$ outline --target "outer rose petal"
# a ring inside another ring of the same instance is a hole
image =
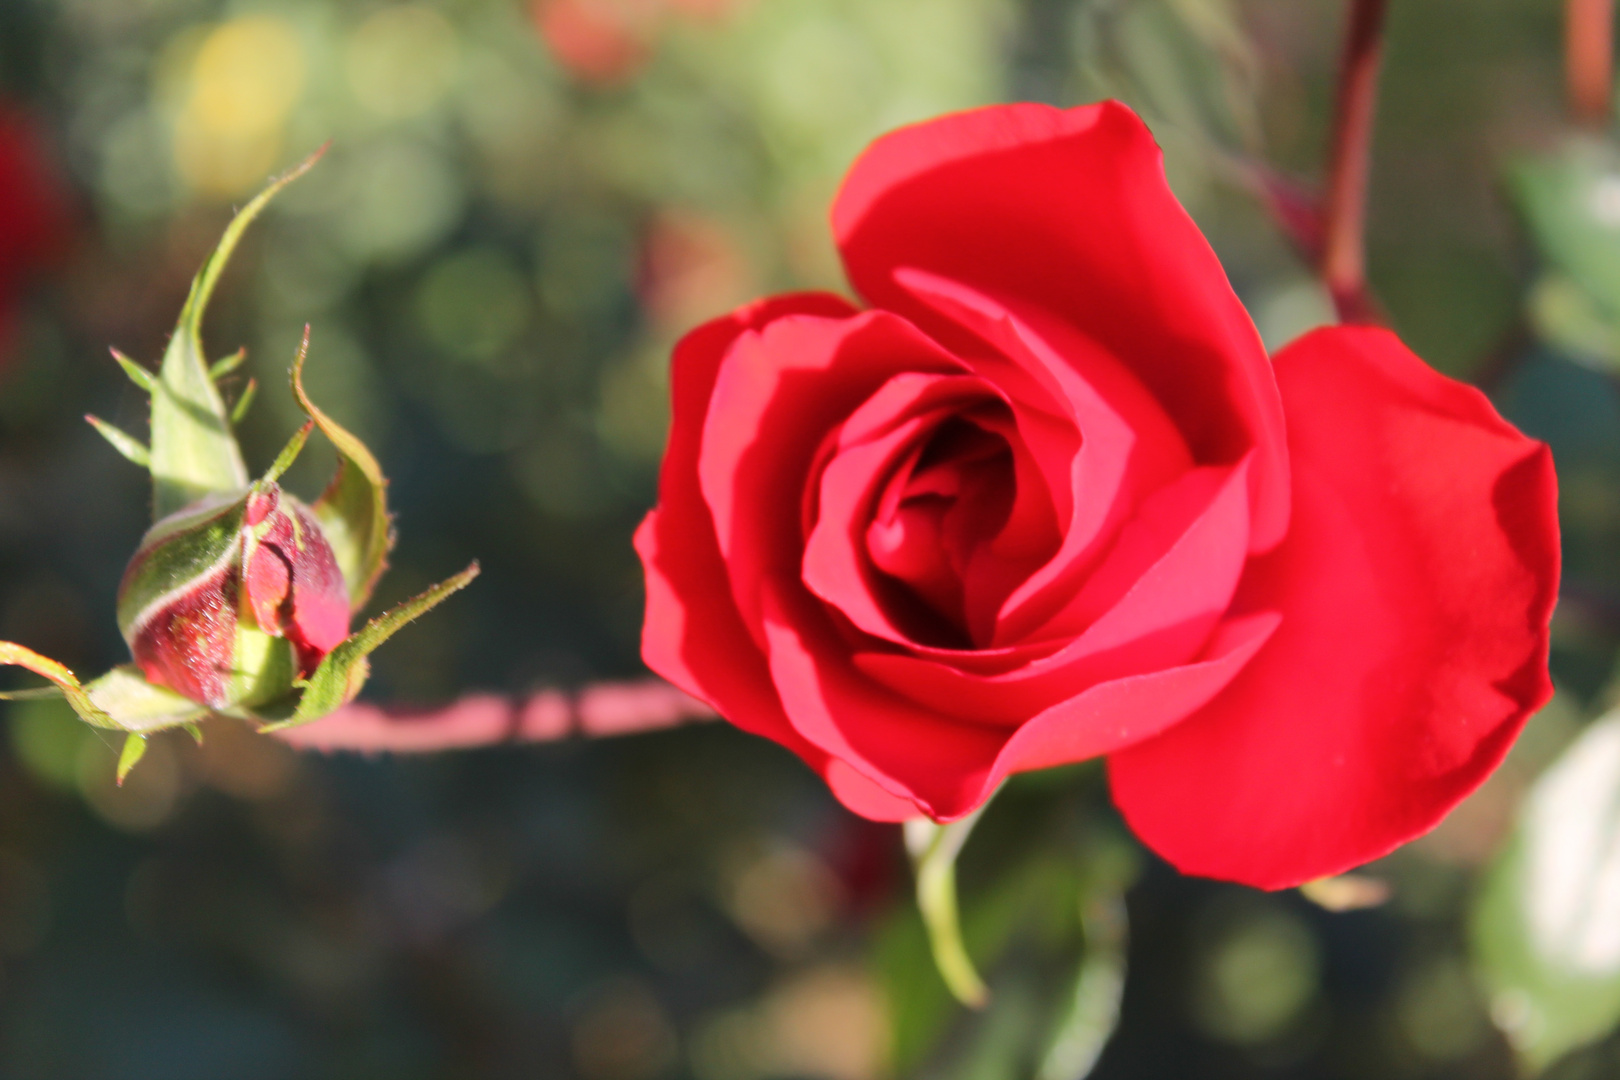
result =
[[[1036,104],[992,106],[902,128],[876,140],[853,166],[833,206],[833,227],[851,282],[873,305],[903,314],[950,346],[965,345],[960,330],[898,280],[905,270],[920,270],[1007,302],[1036,306],[1066,321],[1130,367],[1175,420],[1200,462],[1233,464],[1251,448],[1259,449],[1253,473],[1254,551],[1265,551],[1279,542],[1287,528],[1289,484],[1282,409],[1268,360],[1249,316],[1231,289],[1220,263],[1165,181],[1159,151],[1143,122],[1122,104],[1107,102],[1067,111]]]
[[[1277,373],[1288,416],[1294,482],[1292,519],[1285,544],[1253,566],[1236,600],[1238,609],[1279,611],[1284,618],[1273,639],[1213,703],[1158,737],[1111,756],[1110,772],[1115,800],[1139,837],[1185,872],[1273,888],[1287,887],[1374,859],[1432,827],[1496,767],[1527,717],[1552,693],[1546,670],[1549,619],[1556,597],[1558,562],[1555,479],[1549,451],[1503,422],[1480,392],[1436,374],[1384,330],[1333,328],[1311,333],[1278,354]]]
[[[782,296],[755,303],[692,331],[678,345],[672,364],[672,424],[660,481],[659,505],[638,528],[634,543],[644,565],[647,593],[642,650],[647,665],[685,691],[710,704],[738,727],[783,743],[819,770],[825,757],[803,740],[787,722],[763,658],[742,622],[731,596],[729,578],[716,541],[713,523],[699,487],[697,462],[709,400],[722,361],[739,335],[787,314],[810,314],[832,317],[855,315],[855,308],[829,293]]]

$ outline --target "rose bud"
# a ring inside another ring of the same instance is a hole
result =
[[[118,593],[117,621],[135,659],[83,683],[71,669],[16,642],[0,642],[0,666],[19,665],[49,680],[51,687],[0,692],[0,700],[60,695],[85,723],[127,733],[117,770],[119,783],[141,758],[147,737],[170,728],[187,728],[200,740],[199,722],[214,712],[249,722],[265,733],[319,720],[352,701],[369,678],[369,656],[396,632],[468,584],[480,572],[477,563],[369,620],[350,636],[349,617],[364,608],[385,568],[393,536],[382,469],[364,444],[311,402],[301,380],[309,342],[307,329],[290,371],[293,396],[309,419],[260,479],[252,483],[233,431],[253,399],[256,382],[251,378],[228,410],[218,381],[242,364],[244,351],[210,364],[202,348],[201,325],[210,295],[243,232],[276,193],[314,165],[319,152],[274,181],[239,212],[196,277],[156,372],[113,349],[113,358],[150,401],[150,445],[94,416],[84,417],[123,457],[151,474],[155,522],[125,571]],[[324,492],[309,506],[284,492],[276,484],[317,427],[338,455],[338,470]]]
[[[204,499],[157,522],[147,533],[119,584],[117,619],[138,667],[149,681],[216,708],[262,705],[285,695],[348,635],[349,593],[332,548],[310,508],[269,481],[256,484],[240,496]]]

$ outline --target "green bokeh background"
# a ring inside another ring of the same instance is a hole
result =
[[[1508,416],[1553,446],[1560,472],[1567,580],[1553,654],[1560,695],[1499,776],[1437,832],[1371,869],[1394,890],[1382,907],[1335,915],[1303,899],[1185,879],[1130,845],[1094,766],[1016,783],[990,810],[961,863],[968,939],[997,996],[983,1017],[952,1007],[925,951],[897,831],[851,818],[788,753],[717,724],[619,739],[392,760],[304,757],[215,724],[203,749],[164,737],[123,791],[110,786],[115,749],[48,702],[8,705],[0,761],[0,1078],[580,1077],[584,1080],[846,1080],[898,1076],[967,1080],[1032,1077],[1097,922],[1126,883],[1131,945],[1120,1029],[1094,1074],[1107,1077],[1513,1077],[1518,1069],[1499,990],[1468,945],[1474,897],[1532,779],[1604,704],[1620,626],[1620,402],[1603,347],[1576,348],[1528,303],[1548,259],[1521,221],[1505,178],[1514,162],[1555,150],[1566,132],[1556,0],[1393,0],[1371,191],[1369,244],[1372,284],[1395,329],[1439,370],[1486,385]],[[311,323],[310,393],[371,445],[391,478],[401,539],[378,603],[401,599],[477,556],[483,579],[377,654],[369,699],[430,705],[476,689],[512,695],[639,675],[640,574],[628,538],[652,500],[666,419],[668,349],[686,328],[762,293],[844,286],[825,220],[839,177],[867,140],[895,125],[993,101],[1126,99],[1146,115],[1165,148],[1169,173],[1272,347],[1331,317],[1309,270],[1241,178],[1256,159],[1308,184],[1320,176],[1343,5],[1317,0],[539,0],[306,1],[0,0],[0,91],[38,120],[75,213],[68,252],[30,280],[0,383],[0,633],[90,672],[125,658],[111,616],[117,579],[147,520],[145,480],[78,420],[88,410],[139,433],[145,404],[107,356],[107,345],[154,362],[196,268],[230,215],[267,177],[330,140],[333,149],[255,228],[223,282],[205,331],[214,356],[244,344],[264,390],[242,433],[250,462],[262,467],[299,418],[282,377],[304,323]],[[1553,1066],[1560,1077],[1620,1075],[1620,1046],[1600,1042]],[[318,449],[297,464],[288,486],[313,495],[332,464]]]

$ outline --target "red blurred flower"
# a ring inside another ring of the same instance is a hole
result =
[[[739,0],[531,0],[532,17],[538,32],[558,62],[580,81],[602,85],[618,84],[634,76],[649,59],[655,39],[670,15],[699,19],[719,19],[739,7]]]
[[[45,148],[44,138],[34,121],[20,109],[0,101],[0,361],[7,355],[18,292],[29,276],[61,255],[68,237],[68,204]]]
[[[1518,434],[1476,390],[1434,373],[1387,331],[1331,327],[1305,336],[1270,360],[1209,246],[1168,189],[1150,132],[1125,106],[1109,103],[1066,111],[1020,104],[955,115],[884,136],[856,162],[832,210],[836,239],[865,311],[827,294],[762,300],[688,334],[674,354],[672,430],[656,508],[636,534],[649,587],[643,649],[650,666],[742,727],[786,744],[822,773],[844,804],[869,817],[955,819],[979,806],[1008,774],[1108,754],[1114,798],[1141,838],[1183,870],[1274,888],[1366,862],[1431,827],[1497,765],[1528,714],[1549,696],[1545,650],[1558,570],[1554,477],[1547,448]]]

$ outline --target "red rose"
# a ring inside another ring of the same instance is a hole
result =
[[[643,655],[654,669],[740,726],[789,746],[824,776],[843,803],[867,817],[955,819],[975,809],[1008,774],[1107,754],[1114,799],[1141,839],[1185,871],[1275,888],[1361,864],[1430,828],[1497,765],[1529,713],[1548,698],[1547,631],[1559,570],[1551,455],[1500,418],[1480,392],[1433,372],[1387,331],[1339,327],[1311,332],[1270,360],[1211,249],[1167,187],[1153,137],[1128,108],[1110,103],[1065,111],[1034,105],[992,107],[906,128],[879,139],[853,167],[832,209],[834,232],[863,311],[832,295],[789,295],[759,302],[689,333],[673,357],[673,425],[656,508],[636,534],[648,586]]]

